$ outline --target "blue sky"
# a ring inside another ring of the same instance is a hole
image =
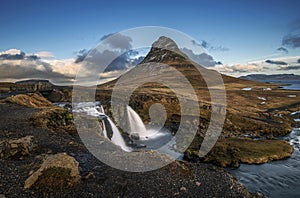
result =
[[[244,63],[270,57],[287,56],[293,56],[300,55],[300,47],[283,46],[290,52],[286,54],[275,50],[282,46],[283,37],[290,34],[299,34],[300,24],[300,0],[275,1],[266,1],[226,0],[222,1],[212,0],[208,1],[194,0],[184,0],[118,1],[35,1],[31,0],[25,1],[19,1],[2,1],[0,8],[0,22],[2,26],[0,33],[0,51],[5,51],[9,49],[19,49],[29,54],[44,51],[51,52],[58,59],[75,58],[77,52],[83,49],[89,49],[96,46],[102,36],[127,29],[142,26],[162,26],[180,30],[199,41],[206,40],[214,49],[209,50],[216,60],[226,64]]]
[[[213,52],[220,60],[224,55],[225,62],[238,62],[243,60],[262,57],[274,53],[281,44],[282,37],[291,31],[293,24],[300,20],[300,1],[214,1],[180,1],[176,0],[144,1],[132,1],[82,1],[78,3],[71,1],[3,1],[0,8],[0,22],[3,27],[0,32],[0,47],[2,51],[12,48],[16,48],[32,54],[37,51],[49,51],[59,58],[67,58],[73,56],[75,51],[95,46],[101,37],[106,34],[138,26],[152,25],[170,27],[184,32],[198,40],[205,40],[213,45],[225,47],[231,49],[225,53]],[[292,54],[299,53],[299,50],[290,50]]]

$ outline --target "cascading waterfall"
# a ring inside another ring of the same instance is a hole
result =
[[[112,129],[113,133],[111,140],[113,143],[121,147],[124,151],[131,152],[132,150],[131,148],[127,146],[121,134],[116,126],[108,116],[107,118],[108,120]],[[106,136],[107,138],[107,133]]]
[[[86,102],[88,103],[80,103],[76,105],[75,109],[73,109],[73,112],[84,112],[91,116],[98,117],[102,120],[103,128],[103,136],[109,139],[107,130],[104,119],[107,119],[109,124],[108,127],[110,127],[112,132],[112,134],[111,141],[116,145],[120,146],[123,150],[127,152],[131,152],[132,150],[131,148],[126,145],[125,141],[120,132],[116,126],[110,118],[106,115],[102,106],[98,103]]]
[[[151,136],[156,132],[152,130],[147,130],[142,120],[138,114],[129,106],[127,106],[127,112],[130,128],[130,134],[134,134],[134,133],[138,134],[140,138],[147,138]]]

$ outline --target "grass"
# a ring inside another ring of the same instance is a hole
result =
[[[239,165],[239,163],[256,164],[260,164],[265,163],[269,161],[274,160],[284,159],[290,157],[293,151],[293,147],[286,141],[282,140],[255,140],[244,138],[230,138],[222,141],[218,141],[214,147],[210,152],[204,159],[204,162],[210,162],[223,167],[229,166],[233,166],[235,167]]]

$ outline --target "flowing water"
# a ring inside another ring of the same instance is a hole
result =
[[[287,136],[283,138],[289,140],[290,144],[295,148],[295,150],[291,157],[285,160],[274,161],[260,165],[251,165],[243,164],[237,169],[233,170],[229,170],[235,177],[251,191],[256,192],[261,192],[267,197],[300,197],[300,138],[300,128],[294,128],[292,132]]]
[[[77,112],[78,113],[83,112],[90,116],[99,117],[102,119],[103,133],[106,138],[108,138],[106,126],[104,120],[105,119],[107,119],[111,128],[112,132],[113,132],[112,136],[110,140],[116,145],[120,146],[123,150],[127,152],[131,152],[132,150],[131,148],[127,146],[124,139],[121,134],[119,130],[112,120],[106,115],[102,106],[99,102],[84,102],[76,104],[73,108],[73,112]]]
[[[135,135],[136,139],[135,138],[134,143],[144,149],[154,149],[162,153],[178,158],[183,155],[176,150],[176,139],[171,133],[166,130],[156,129],[147,129],[139,115],[129,106],[127,106],[127,114],[129,125],[130,131],[128,131],[129,135]],[[108,134],[108,129],[105,127],[110,127],[112,132],[111,142],[121,147],[125,151],[130,152],[134,150],[134,149],[128,146],[125,141],[121,133],[118,128],[114,123],[111,118],[106,115],[104,110],[100,102],[85,102],[76,104],[73,108],[73,112],[83,112],[88,115],[98,117],[102,120],[103,126],[103,136],[109,139]],[[109,125],[106,125],[104,119],[107,119]]]
[[[141,139],[145,139],[148,138],[154,134],[158,132],[157,131],[151,130],[147,130],[142,120],[138,114],[129,106],[127,106],[127,112],[130,128],[130,134],[134,134],[134,133],[138,134]]]

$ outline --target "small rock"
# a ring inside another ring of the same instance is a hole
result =
[[[94,176],[93,172],[89,172],[89,173],[85,175],[82,179],[83,179],[87,180],[93,177]]]
[[[186,187],[182,186],[180,189],[180,191],[186,191],[187,190]]]
[[[196,181],[196,186],[201,186],[201,182]]]
[[[137,133],[134,133],[130,134],[130,137],[134,140],[139,140],[140,138],[139,134]]]
[[[0,158],[1,158],[20,157],[28,155],[37,148],[37,144],[34,142],[33,137],[34,136],[27,136],[19,139],[9,139],[0,141]]]
[[[18,147],[18,145],[14,143],[13,143],[9,146],[13,149],[14,149]]]
[[[38,170],[32,174],[29,178],[26,179],[24,187],[26,189],[30,188],[35,185],[42,187],[53,189],[60,189],[62,190],[69,187],[72,187],[79,183],[80,179],[78,163],[74,158],[64,153],[52,155],[47,155],[44,160],[44,161]]]

